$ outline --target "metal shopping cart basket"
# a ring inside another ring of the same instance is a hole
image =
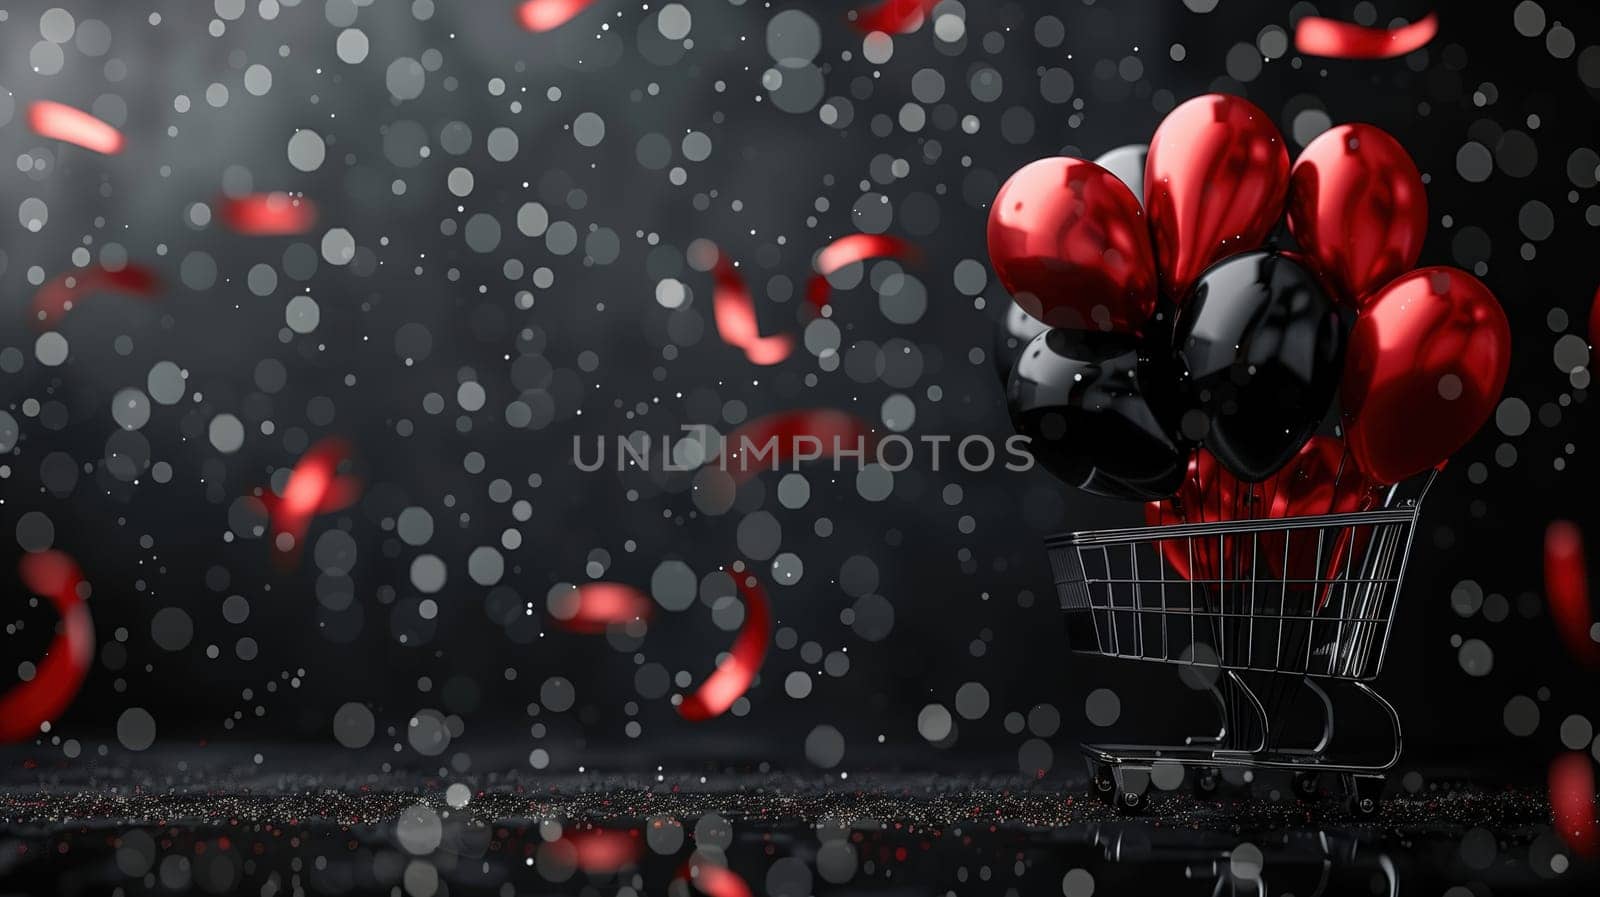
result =
[[[1322,774],[1337,774],[1354,813],[1375,813],[1388,771],[1398,762],[1402,748],[1401,720],[1392,705],[1368,684],[1381,672],[1407,560],[1423,497],[1434,476],[1430,473],[1390,489],[1377,509],[1350,513],[1076,532],[1053,537],[1046,543],[1072,649],[1081,653],[1178,665],[1186,682],[1211,694],[1222,721],[1216,734],[1186,738],[1181,745],[1083,745],[1095,796],[1130,812],[1143,808],[1152,779],[1195,770],[1201,788],[1212,787],[1225,768],[1290,771],[1298,795],[1316,795]],[[1392,728],[1392,747],[1383,758],[1342,760],[1334,751],[1334,703],[1326,686],[1339,680],[1375,704]],[[1282,711],[1301,691],[1313,694],[1321,721],[1321,736],[1294,744]]]

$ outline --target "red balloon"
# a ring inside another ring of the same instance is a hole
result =
[[[1351,513],[1370,509],[1378,503],[1377,486],[1355,466],[1342,439],[1318,435],[1307,442],[1293,460],[1270,479],[1270,518],[1283,518]],[[1300,581],[1337,579],[1347,563],[1358,562],[1371,538],[1371,528],[1343,527],[1331,533],[1324,527],[1287,530],[1262,536],[1263,551],[1273,576]],[[1315,587],[1307,583],[1289,584],[1290,594],[1309,592]],[[1333,591],[1331,584],[1322,588],[1317,607],[1325,606]]]
[[[1419,172],[1405,149],[1388,133],[1367,124],[1346,124],[1329,129],[1309,143],[1291,168],[1288,207],[1288,228],[1332,286],[1337,299],[1356,309],[1376,289],[1416,265],[1427,230],[1427,197]]]
[[[1091,162],[1063,157],[1037,160],[1016,171],[1001,187],[991,207],[986,236],[991,260],[1000,280],[1025,312],[1051,326],[1074,330],[1136,332],[1154,312],[1157,296],[1150,238],[1138,200],[1116,176]]]
[[[1189,539],[1171,539],[1158,542],[1158,549],[1168,565],[1181,577],[1186,580],[1205,579],[1204,562]],[[1162,526],[1189,522],[1185,518],[1181,496],[1186,487],[1180,487],[1180,493],[1170,498],[1146,502],[1145,517],[1148,526]],[[1190,476],[1193,477],[1193,461],[1191,461]]]
[[[1153,527],[1178,522],[1190,524],[1210,523],[1266,516],[1268,507],[1262,485],[1245,483],[1226,470],[1210,452],[1200,448],[1190,461],[1186,478],[1172,498],[1146,504],[1146,522]],[[1248,573],[1250,537],[1227,536],[1222,538],[1202,537],[1163,540],[1159,546],[1164,559],[1182,578],[1201,582],[1240,579]]]
[[[1169,297],[1181,302],[1204,269],[1231,254],[1259,247],[1281,213],[1288,184],[1289,160],[1282,138],[1266,114],[1248,101],[1231,95],[1206,94],[1183,103],[1165,117],[1151,141],[1146,164],[1144,193],[1163,287]]]
[[[1269,488],[1270,516],[1275,518],[1349,513],[1370,508],[1377,486],[1357,469],[1349,457],[1344,441],[1335,436],[1315,435],[1307,442],[1292,461],[1271,478]]]
[[[1363,472],[1379,483],[1392,484],[1440,464],[1469,440],[1490,415],[1498,401],[1508,373],[1511,347],[1509,325],[1497,300],[1484,284],[1468,273],[1449,267],[1429,267],[1406,273],[1377,292],[1364,306],[1350,335],[1341,392],[1347,420],[1347,437],[1352,456]]]
[[[1315,435],[1285,468],[1259,484],[1245,483],[1231,474],[1208,452],[1202,449],[1191,459],[1188,476],[1173,498],[1146,504],[1146,522],[1153,527],[1173,523],[1210,523],[1235,520],[1256,520],[1347,513],[1370,509],[1377,504],[1376,485],[1357,469],[1340,438]],[[1331,540],[1324,536],[1319,547],[1318,528],[1302,528],[1288,536],[1269,530],[1253,538],[1249,535],[1163,540],[1158,544],[1164,559],[1181,577],[1195,581],[1246,580],[1252,575],[1310,581],[1319,578],[1335,579],[1348,558],[1363,552],[1368,536],[1355,537],[1351,528],[1342,529]],[[1319,606],[1327,601],[1329,589],[1324,589]]]

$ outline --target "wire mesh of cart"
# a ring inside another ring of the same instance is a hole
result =
[[[1319,793],[1322,773],[1337,774],[1354,812],[1375,813],[1387,771],[1397,763],[1402,749],[1401,721],[1393,706],[1368,684],[1382,671],[1421,502],[1434,476],[1429,474],[1389,489],[1377,508],[1357,512],[1076,532],[1053,537],[1046,544],[1071,646],[1074,652],[1183,666],[1186,680],[1208,691],[1219,712],[1219,731],[1171,745],[1084,745],[1093,793],[1125,810],[1142,809],[1151,781],[1170,782],[1173,768],[1193,770],[1199,790],[1212,791],[1230,768],[1289,770],[1296,794],[1309,798]],[[1390,726],[1393,740],[1382,758],[1356,760],[1334,751],[1335,682],[1375,704]],[[1282,713],[1302,691],[1314,695],[1322,731],[1297,742]]]

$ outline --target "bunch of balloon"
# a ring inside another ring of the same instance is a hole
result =
[[[1510,335],[1505,315],[1489,289],[1467,272],[1445,267],[1415,268],[1427,231],[1427,199],[1422,179],[1407,152],[1386,132],[1364,123],[1335,126],[1308,144],[1292,165],[1278,129],[1261,110],[1240,97],[1211,93],[1180,104],[1161,122],[1148,147],[1122,147],[1093,162],[1061,157],[1041,159],[1019,169],[1001,187],[990,209],[986,239],[993,268],[1016,302],[999,346],[1027,338],[1010,369],[1006,390],[1012,421],[1044,468],[1073,486],[1098,494],[1146,502],[1150,524],[1316,515],[1373,507],[1380,489],[1442,464],[1480,428],[1496,406],[1509,369]],[[1202,555],[1166,558],[1185,577],[1216,578],[1222,565],[1239,566],[1238,548],[1222,542]],[[1278,575],[1317,579],[1316,556],[1267,550]],[[1292,244],[1268,237],[1285,217]]]

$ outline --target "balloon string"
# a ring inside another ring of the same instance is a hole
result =
[[[1235,663],[1241,667],[1248,666],[1248,658],[1239,656],[1241,629],[1241,609],[1244,599],[1244,591],[1242,581],[1244,560],[1241,541],[1235,539],[1231,545],[1224,539],[1225,563],[1229,569],[1229,604],[1232,610],[1228,617],[1230,636],[1235,654]],[[1248,489],[1234,488],[1232,494],[1231,520],[1241,518],[1241,501],[1244,505],[1244,513],[1249,514]],[[1248,743],[1249,733],[1244,729],[1243,696],[1238,694],[1239,689],[1234,688],[1240,736]]]
[[[1306,532],[1286,527],[1281,531],[1284,543],[1280,607],[1289,610],[1279,618],[1280,636],[1284,628],[1289,628],[1290,657],[1298,657],[1303,645],[1309,638],[1309,630],[1313,624],[1309,620],[1301,621],[1289,617],[1290,612],[1297,616],[1301,590],[1293,582],[1295,570],[1294,538],[1296,534]],[[1274,684],[1268,704],[1274,730],[1281,731],[1288,719],[1298,698],[1299,689],[1294,687],[1291,677],[1279,677]],[[1276,509],[1278,496],[1286,489],[1292,489],[1303,478],[1308,478],[1302,463],[1298,461],[1273,477],[1273,502]],[[1282,517],[1286,520],[1293,516],[1287,502],[1282,509]],[[1296,605],[1293,609],[1287,609],[1291,601]],[[1314,593],[1316,586],[1314,581],[1310,588]]]
[[[1266,602],[1270,599],[1270,592],[1263,596],[1256,587],[1264,569],[1270,572],[1269,560],[1262,555],[1262,538],[1259,530],[1252,536],[1252,567],[1251,612],[1252,620],[1258,612],[1264,614]],[[1283,471],[1278,471],[1256,484],[1252,484],[1252,497],[1260,516],[1252,519],[1270,520],[1275,517],[1274,504]],[[1269,740],[1276,727],[1272,723],[1274,709],[1282,699],[1277,695],[1281,688],[1281,676],[1268,678],[1266,699],[1264,709],[1266,713],[1262,721],[1267,727],[1265,734]],[[1269,742],[1265,746],[1270,749],[1274,745]],[[1252,624],[1251,631],[1253,636],[1255,628]]]
[[[1337,506],[1338,489],[1347,463],[1351,457],[1349,446],[1345,442],[1333,481],[1333,487],[1330,495],[1327,513],[1332,514]]]

